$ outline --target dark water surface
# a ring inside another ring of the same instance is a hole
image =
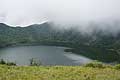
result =
[[[12,62],[16,62],[17,65],[29,65],[30,63],[30,59],[34,58],[35,59],[38,61],[41,61],[43,65],[79,65],[87,63],[91,61],[91,60],[85,57],[71,53],[72,52],[64,52],[64,49],[67,49],[64,47],[48,46],[21,46],[17,47],[13,47],[5,48],[0,49],[0,58],[5,60],[8,61]]]

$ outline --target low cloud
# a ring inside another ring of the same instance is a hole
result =
[[[55,24],[69,27],[70,26],[79,26],[79,28],[81,31],[88,32],[86,31],[90,32],[95,29],[107,30],[110,32],[116,32],[120,30],[120,24],[119,26],[120,16],[120,0],[0,0],[0,22],[2,22],[6,23],[10,25],[17,26],[24,26],[36,23],[40,23],[46,21],[54,22]],[[98,25],[99,23],[99,27]]]

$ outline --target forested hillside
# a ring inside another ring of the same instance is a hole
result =
[[[64,30],[55,29],[54,26],[49,23],[37,24],[31,25],[27,27],[11,27],[5,24],[1,23],[0,24],[0,47],[4,47],[8,46],[24,44],[35,45],[39,45],[41,44],[46,45],[63,46],[70,47],[74,49],[69,49],[65,51],[70,51],[75,53],[83,55],[96,60],[96,59],[105,62],[119,62],[120,56],[120,48],[119,50],[120,44],[120,39],[119,34],[115,36],[114,36],[110,34],[101,34],[104,32],[100,31],[94,31],[91,35],[85,34],[83,34],[76,29],[75,28],[63,29]]]

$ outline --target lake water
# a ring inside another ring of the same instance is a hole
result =
[[[64,47],[48,46],[20,46],[18,47],[12,47],[4,48],[0,49],[0,59],[3,59],[10,62],[14,62],[18,65],[29,65],[30,63],[30,59],[34,58],[35,60],[39,61],[44,65],[79,65],[87,63],[91,61],[92,61],[92,60],[83,56],[77,55],[70,52],[64,52],[64,49],[67,49]]]

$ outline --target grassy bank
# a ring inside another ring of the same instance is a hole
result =
[[[113,67],[97,68],[90,67],[76,66],[14,66],[0,65],[0,80],[120,80],[120,70],[118,69],[113,68]]]

